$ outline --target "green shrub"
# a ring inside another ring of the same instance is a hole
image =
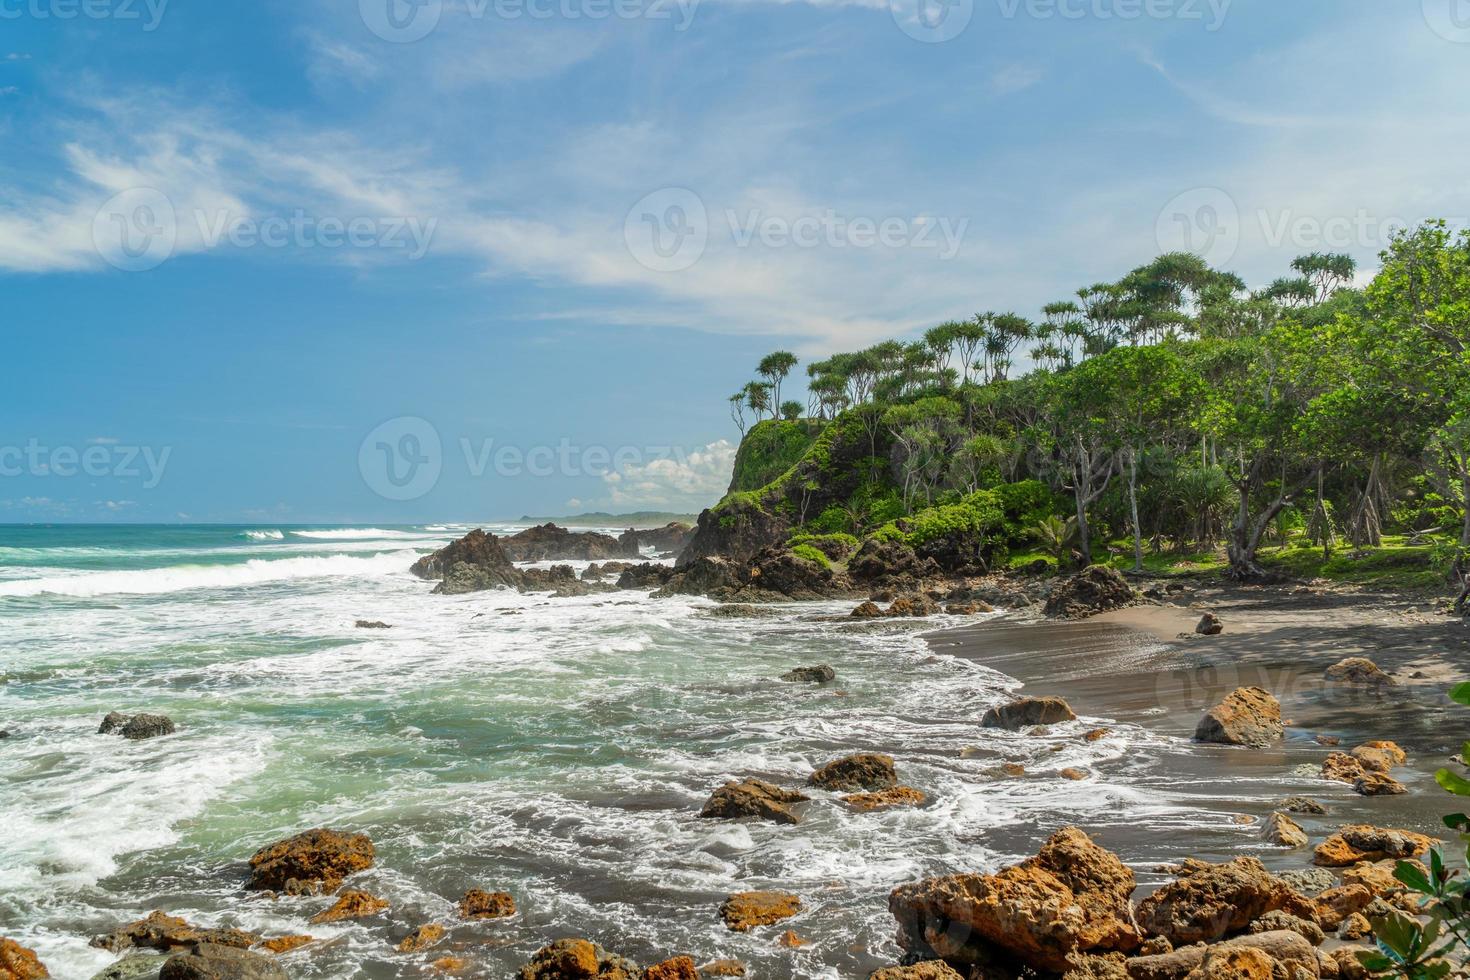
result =
[[[847,509],[841,505],[833,504],[824,509],[821,514],[807,523],[806,528],[814,534],[844,534],[855,530],[854,523]]]
[[[854,535],[844,533],[818,534],[801,533],[794,535],[787,542],[794,552],[797,547],[814,547],[832,561],[843,561],[856,552],[859,546],[859,541]]]
[[[809,451],[821,430],[820,424],[810,420],[768,420],[757,423],[747,432],[737,452],[731,486],[732,491],[755,491],[765,487],[782,476]]]
[[[812,544],[799,544],[790,548],[791,553],[797,557],[814,563],[824,568],[830,568],[831,562],[827,555]]]

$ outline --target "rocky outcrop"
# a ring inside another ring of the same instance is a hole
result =
[[[792,917],[802,909],[802,903],[798,896],[780,891],[747,891],[730,895],[719,908],[720,916],[730,930],[744,932],[756,927],[773,924]]]
[[[683,552],[693,538],[694,532],[693,526],[678,522],[670,522],[662,527],[646,529],[629,529],[618,536],[618,542],[626,549],[631,549],[633,555],[637,555],[641,547],[650,547],[657,553],[677,556]]]
[[[261,936],[241,930],[230,928],[203,928],[192,925],[180,917],[170,916],[159,910],[155,910],[145,917],[119,927],[110,933],[93,937],[89,945],[115,953],[120,953],[130,949],[147,949],[165,951],[191,947],[202,943],[246,948],[261,942]]]
[[[716,509],[707,509],[699,515],[695,530],[678,561],[680,567],[703,558],[722,557],[739,562],[749,560],[761,550],[784,542],[790,535],[793,525],[791,519],[779,512],[767,511],[758,501],[746,496],[732,495],[718,505]]]
[[[679,956],[660,962],[649,967],[644,971],[643,980],[699,980],[700,974],[692,957],[684,956]]]
[[[795,804],[808,801],[808,797],[796,791],[788,790],[759,779],[748,778],[737,782],[729,782],[715,790],[699,814],[700,818],[733,819],[752,817],[787,824],[800,823],[800,816],[791,808]]]
[[[1132,951],[1141,940],[1128,899],[1136,884],[1131,869],[1076,828],[1066,828],[1053,835],[1035,857],[994,874],[955,874],[901,886],[890,893],[889,908],[899,922],[898,943],[915,956],[941,958],[954,963],[986,962],[994,947],[1035,970],[1066,972],[1071,954],[1081,952]]]
[[[348,875],[371,867],[376,856],[372,841],[364,834],[319,828],[304,832],[260,849],[249,860],[251,874],[247,887],[254,889],[271,889],[296,894],[335,890]]]
[[[660,589],[667,585],[675,574],[675,570],[671,566],[659,564],[643,563],[628,568],[620,573],[616,583],[618,589],[629,590]]]
[[[636,541],[627,541],[596,532],[573,532],[552,522],[527,529],[500,539],[499,543],[505,555],[513,562],[570,561],[601,561],[620,558],[639,558],[639,551]]]
[[[98,729],[98,734],[115,734],[131,740],[142,740],[172,734],[177,730],[173,721],[164,715],[145,713],[130,715],[114,711],[105,716]]]
[[[912,787],[900,785],[877,791],[849,794],[840,797],[840,801],[856,811],[863,812],[900,807],[913,807],[922,806],[927,800],[926,794]]]
[[[1269,815],[1264,824],[1262,836],[1267,843],[1289,848],[1305,847],[1309,839],[1303,829],[1294,821],[1284,813],[1277,811]]]
[[[1314,852],[1314,864],[1326,867],[1346,867],[1364,861],[1375,861],[1417,857],[1427,852],[1434,843],[1433,839],[1411,831],[1381,828],[1368,825],[1351,825],[1344,827],[1317,847]]]
[[[540,949],[518,973],[519,980],[640,980],[642,972],[637,965],[587,940],[570,938],[558,940]]]
[[[654,594],[658,596],[683,595],[719,596],[737,591],[744,583],[741,567],[735,562],[722,557],[701,557],[675,569],[666,583]]]
[[[254,948],[261,949],[274,954],[283,954],[316,941],[314,936],[303,934],[294,934],[267,939],[257,944]]]
[[[358,890],[349,890],[341,893],[333,905],[309,918],[310,924],[321,924],[352,919],[364,918],[379,914],[389,908],[389,903],[367,892]]]
[[[1362,657],[1346,658],[1324,670],[1324,681],[1330,684],[1376,689],[1394,686],[1396,682],[1392,677],[1380,669],[1372,660]]]
[[[835,671],[828,665],[823,664],[793,668],[781,676],[781,680],[796,683],[827,683],[836,679]]]
[[[925,617],[938,614],[941,610],[939,604],[929,597],[921,593],[913,593],[897,597],[882,614],[887,617]]]
[[[1282,738],[1284,732],[1279,701],[1267,691],[1257,687],[1243,687],[1235,690],[1202,717],[1196,728],[1195,740],[1203,742],[1260,747]]]
[[[809,601],[850,596],[854,594],[854,586],[845,573],[834,570],[833,566],[804,558],[782,546],[764,549],[752,559],[746,574],[747,585],[756,589],[775,593],[797,601]]]
[[[51,975],[38,959],[34,951],[6,938],[0,938],[0,980],[44,980]]]
[[[1056,618],[1080,619],[1106,611],[1131,605],[1136,599],[1132,588],[1118,571],[1108,566],[1094,565],[1064,581],[1054,588],[1045,605],[1045,615]]]
[[[865,540],[848,565],[849,576],[856,582],[868,584],[914,584],[940,574],[940,568],[932,559],[922,558],[910,547],[898,541],[869,539]]]
[[[848,756],[828,763],[813,772],[808,780],[810,786],[836,792],[853,792],[882,790],[896,786],[898,782],[894,759],[888,755],[872,753],[863,753]]]
[[[1215,945],[1192,945],[1166,953],[1131,958],[1125,963],[1131,980],[1182,980],[1197,971],[1208,956],[1243,949],[1258,950],[1283,967],[1279,977],[1291,977],[1297,980],[1315,980],[1319,975],[1320,968],[1316,950],[1310,942],[1290,929],[1240,936]],[[1234,980],[1245,980],[1238,975]],[[1277,977],[1273,970],[1269,975]]]
[[[511,559],[505,554],[497,538],[481,529],[475,529],[443,548],[414,562],[410,569],[414,575],[427,580],[442,580],[453,566],[464,564],[488,573],[498,570],[513,570]]]
[[[468,920],[503,918],[515,915],[517,910],[513,895],[503,891],[489,892],[479,889],[472,889],[463,896],[458,905],[458,913],[460,918]]]
[[[868,980],[965,980],[962,976],[942,960],[928,960],[910,965],[886,967],[870,974]]]
[[[1178,878],[1142,900],[1137,906],[1137,922],[1146,934],[1166,937],[1176,948],[1197,942],[1215,942],[1232,933],[1243,930],[1265,913],[1276,910],[1310,910],[1310,903],[1283,881],[1270,874],[1257,858],[1242,857],[1218,865],[1191,859],[1182,863]]]
[[[238,948],[205,944],[194,947],[189,952],[174,955],[165,961],[158,975],[158,980],[288,980],[287,974],[272,957]]]
[[[1077,717],[1065,700],[1059,697],[1051,696],[1034,697],[1026,696],[987,710],[981,720],[982,727],[992,727],[1016,730],[1033,726],[1055,724],[1073,720]]]

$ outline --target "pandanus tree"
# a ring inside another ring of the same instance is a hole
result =
[[[781,405],[781,387],[784,380],[798,363],[796,356],[790,352],[782,350],[767,355],[758,363],[757,374],[766,379],[766,383],[771,387],[771,401],[773,405]]]

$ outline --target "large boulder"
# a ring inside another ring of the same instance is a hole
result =
[[[1134,592],[1124,577],[1117,570],[1107,566],[1092,565],[1056,586],[1047,600],[1044,611],[1048,617],[1078,619],[1106,611],[1131,605],[1135,600]]]
[[[1076,715],[1064,699],[1055,696],[1027,697],[1018,698],[1004,705],[994,707],[986,711],[981,720],[982,727],[995,727],[1014,730],[1040,725],[1056,724],[1077,719]]]
[[[670,522],[662,527],[647,529],[629,529],[619,536],[618,541],[626,548],[632,549],[633,554],[638,554],[641,547],[651,547],[657,554],[671,554],[676,556],[683,552],[693,537],[694,529],[691,525],[679,522]]]
[[[413,574],[421,578],[431,580],[443,579],[454,565],[465,564],[486,572],[503,571],[513,571],[513,564],[502,548],[497,538],[481,529],[475,529],[443,548],[414,562],[410,569]]]
[[[638,543],[595,532],[573,532],[552,522],[527,529],[501,539],[499,543],[505,555],[513,562],[566,561],[576,560],[597,561],[619,558],[635,558],[639,556]]]
[[[158,975],[158,980],[288,980],[287,974],[272,957],[233,947],[202,944],[185,953],[177,954],[166,960]]]
[[[641,563],[627,568],[620,573],[615,586],[620,589],[659,589],[666,585],[676,572],[671,566],[651,563]]]
[[[897,786],[898,780],[893,757],[885,754],[861,753],[835,760],[824,765],[812,773],[808,781],[812,786],[830,791],[852,793],[862,791],[875,791]]]
[[[176,729],[174,722],[166,716],[159,714],[142,713],[130,715],[114,711],[105,716],[98,729],[98,734],[115,734],[131,740],[142,740],[175,733]]]
[[[1239,936],[1215,945],[1192,945],[1165,953],[1133,957],[1125,962],[1131,980],[1181,980],[1196,971],[1209,955],[1242,948],[1259,950],[1287,969],[1281,972],[1280,977],[1293,977],[1299,980],[1312,980],[1319,976],[1320,968],[1316,950],[1308,940],[1294,931],[1280,930],[1258,934]]]
[[[241,930],[230,928],[203,928],[192,925],[180,917],[170,916],[159,910],[155,910],[145,917],[118,927],[110,933],[93,937],[90,941],[91,946],[115,953],[120,953],[134,948],[166,951],[190,947],[203,943],[241,948],[249,947],[261,941],[261,936]]]
[[[748,778],[737,782],[729,782],[715,790],[699,814],[700,818],[733,819],[752,817],[787,824],[799,824],[801,817],[792,810],[792,804],[808,801],[808,797],[796,791],[787,790],[763,780]]]
[[[1137,907],[1137,922],[1146,934],[1165,937],[1176,947],[1199,942],[1214,942],[1232,933],[1241,931],[1266,912],[1277,910],[1310,910],[1310,903],[1283,881],[1270,874],[1257,858],[1241,857],[1219,865],[1191,859],[1183,862],[1178,878],[1142,900]]]
[[[261,848],[249,860],[251,875],[247,887],[254,889],[273,889],[295,894],[335,890],[348,875],[371,867],[375,857],[374,847],[367,835],[322,828],[316,828]]]
[[[799,896],[777,891],[748,891],[730,895],[720,906],[719,913],[729,930],[743,932],[759,926],[774,924],[796,915],[803,908]]]
[[[894,582],[915,583],[924,579],[936,576],[940,573],[939,567],[932,559],[920,557],[907,545],[897,541],[868,538],[848,564],[848,572],[853,580],[866,583],[890,583]]]
[[[846,574],[835,571],[831,565],[799,556],[783,546],[763,550],[754,557],[748,571],[749,585],[757,589],[780,594],[794,600],[807,601],[845,596],[853,593],[853,586]]]
[[[1374,689],[1395,686],[1395,680],[1382,670],[1370,659],[1363,657],[1348,657],[1327,668],[1324,672],[1324,681],[1329,684]]]
[[[928,879],[896,888],[890,895],[888,906],[899,922],[898,943],[916,957],[938,957],[954,963],[985,962],[993,947],[1037,970],[1062,973],[1069,968],[1068,955],[1079,952],[1132,951],[1141,940],[1128,899],[1136,884],[1132,871],[1113,854],[1100,847],[1078,828],[1065,828],[1053,835],[1033,858],[994,874],[960,874]]]
[[[716,556],[696,558],[688,564],[679,567],[655,594],[660,596],[681,595],[715,595],[738,590],[744,583],[741,567],[732,560]]]
[[[1434,845],[1434,840],[1424,835],[1405,830],[1381,828],[1369,825],[1350,825],[1342,828],[1317,847],[1314,852],[1314,864],[1326,867],[1347,867],[1363,861],[1375,861],[1417,857],[1427,852]]]
[[[51,975],[38,959],[34,951],[10,939],[0,937],[0,980],[44,980]]]
[[[642,972],[637,965],[585,939],[568,938],[555,941],[539,950],[519,972],[518,980],[640,980]]]
[[[1275,811],[1269,815],[1264,824],[1262,834],[1264,840],[1268,843],[1289,848],[1305,847],[1309,840],[1302,827],[1283,812]]]
[[[1194,736],[1196,741],[1260,747],[1282,738],[1284,732],[1279,701],[1268,692],[1258,687],[1243,687],[1235,690],[1200,719]]]

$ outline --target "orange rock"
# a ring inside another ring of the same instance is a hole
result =
[[[1336,930],[1344,920],[1366,908],[1372,901],[1374,896],[1371,890],[1360,884],[1349,884],[1328,889],[1316,898],[1317,922],[1326,931]]]
[[[1088,777],[1088,773],[1083,770],[1071,767],[1061,769],[1059,775],[1066,779],[1076,781],[1084,780]]]
[[[1200,719],[1194,737],[1197,741],[1237,745],[1262,746],[1283,738],[1283,725],[1279,701],[1268,692],[1258,687],[1241,687],[1232,692]]]
[[[460,972],[468,968],[469,963],[466,959],[452,955],[442,957],[433,961],[430,965],[433,969],[443,972],[450,973]]]
[[[416,928],[396,946],[398,952],[416,952],[429,948],[441,941],[446,933],[444,927],[435,923],[425,923]]]
[[[0,980],[42,980],[51,976],[31,949],[22,946],[12,940],[0,938]]]
[[[1433,839],[1410,831],[1380,828],[1369,825],[1352,825],[1344,827],[1318,846],[1314,852],[1314,864],[1328,867],[1346,867],[1362,862],[1417,857],[1427,852],[1434,843]]]
[[[1099,728],[1087,732],[1084,736],[1085,740],[1089,742],[1094,742],[1102,739],[1111,733],[1111,729],[1107,728]]]
[[[876,792],[851,794],[840,797],[841,801],[857,810],[865,812],[881,809],[906,806],[921,806],[926,800],[926,796],[922,791],[906,786],[898,786]]]
[[[301,947],[314,941],[314,936],[298,934],[279,937],[262,941],[258,947],[275,954],[282,954]]]
[[[350,919],[362,918],[374,915],[389,908],[388,902],[363,891],[350,890],[343,893],[331,907],[322,911],[311,917],[308,921],[313,924],[319,924]]]
[[[327,892],[334,891],[346,876],[372,866],[375,856],[373,844],[367,836],[320,828],[307,831],[258,850],[248,861],[252,870],[248,888],[283,890],[290,894],[309,892],[316,888]]]
[[[1224,946],[1211,949],[1197,968],[1188,974],[1186,980],[1271,980],[1278,967],[1277,961],[1261,949],[1248,946]]]
[[[1006,763],[1001,766],[1001,772],[1008,776],[1017,777],[1025,775],[1026,771],[1024,766],[1018,763]]]
[[[747,975],[747,970],[744,964],[738,960],[728,959],[719,959],[698,966],[698,972],[703,977],[741,977]]]
[[[808,945],[808,941],[802,938],[794,930],[788,930],[779,938],[778,943],[783,946],[789,948],[799,948]]]
[[[699,974],[694,960],[687,956],[678,956],[650,966],[644,971],[643,980],[699,980]]]
[[[463,896],[459,904],[459,916],[464,919],[481,919],[502,918],[515,915],[517,910],[513,897],[505,891],[489,892],[478,889],[472,889]]]
[[[791,917],[801,910],[802,904],[798,896],[787,893],[774,891],[750,891],[733,894],[721,905],[719,912],[729,929],[743,932],[759,926],[769,925]]]
[[[1364,766],[1360,760],[1349,754],[1340,752],[1332,752],[1323,761],[1320,774],[1323,779],[1352,783],[1363,776],[1365,772]]]
[[[1374,740],[1362,744],[1359,748],[1376,750],[1386,753],[1394,764],[1404,764],[1407,760],[1407,756],[1404,750],[1393,741],[1389,740]]]
[[[160,910],[155,910],[145,917],[119,927],[111,933],[93,938],[89,944],[118,954],[132,948],[149,948],[167,952],[202,944],[240,948],[250,947],[262,940],[259,935],[232,928],[207,928],[194,926],[182,918],[168,915]]]
[[[1397,780],[1383,772],[1373,771],[1365,771],[1363,775],[1353,782],[1353,790],[1360,795],[1367,796],[1401,795],[1407,793],[1407,788]]]
[[[1355,913],[1344,920],[1338,931],[1338,938],[1353,941],[1366,938],[1372,934],[1371,924],[1367,918],[1360,913]]]

